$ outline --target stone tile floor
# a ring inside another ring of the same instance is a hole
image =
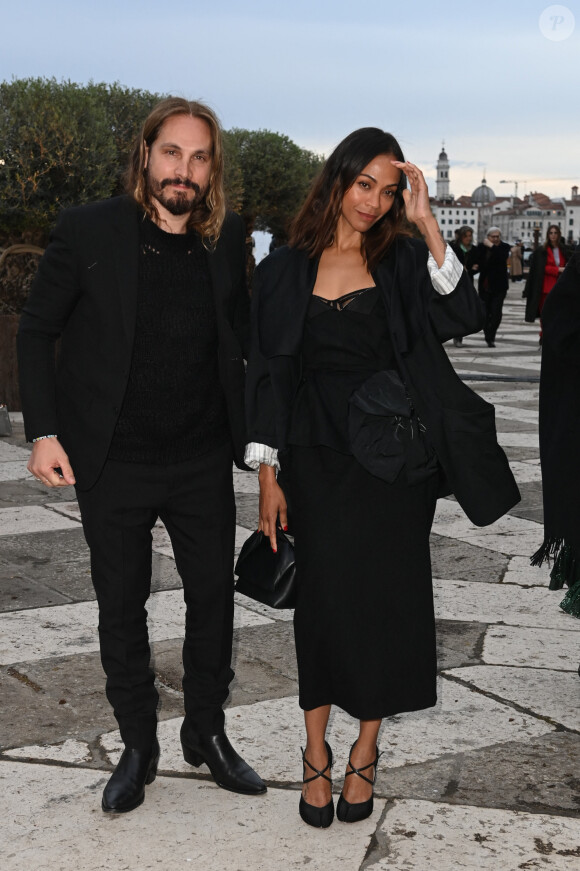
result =
[[[492,869],[572,869],[580,860],[580,623],[559,610],[560,595],[547,590],[548,571],[529,567],[529,556],[542,540],[541,482],[538,458],[537,407],[540,360],[536,327],[524,324],[519,285],[511,285],[496,348],[488,349],[481,334],[465,339],[462,348],[446,345],[455,367],[468,383],[495,405],[498,431],[522,492],[522,501],[509,515],[484,530],[472,526],[452,498],[440,500],[431,537],[440,671],[438,704],[433,710],[391,718],[383,724],[374,816],[363,823],[317,831],[302,825],[297,812],[301,767],[302,719],[298,704],[290,612],[276,612],[236,596],[235,676],[227,711],[228,732],[239,749],[269,783],[268,795],[252,799],[218,790],[205,769],[190,769],[180,755],[182,599],[170,545],[162,525],[154,530],[154,579],[150,610],[153,657],[160,693],[160,775],[148,789],[144,806],[128,815],[113,819],[100,812],[100,793],[120,752],[119,735],[104,695],[96,632],[97,617],[86,549],[72,490],[46,492],[26,471],[27,451],[18,414],[14,420],[14,436],[0,440],[0,750],[2,867],[5,871],[127,869],[230,869],[234,871],[280,871],[308,866],[313,871]],[[235,471],[238,512],[237,549],[254,527],[257,515],[256,475]],[[330,741],[336,752],[336,792],[356,726],[338,709],[331,717]]]

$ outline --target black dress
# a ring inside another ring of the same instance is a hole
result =
[[[283,459],[283,471],[292,511],[298,574],[298,597],[294,621],[299,677],[299,703],[306,710],[333,703],[358,719],[375,719],[436,704],[436,653],[429,537],[436,502],[437,474],[433,474],[410,486],[405,467],[391,484],[365,470],[350,452],[348,433],[349,396],[373,373],[396,365],[386,321],[386,313],[377,288],[367,288],[330,303],[314,295],[310,301],[302,348],[303,378],[294,404],[287,456]]]

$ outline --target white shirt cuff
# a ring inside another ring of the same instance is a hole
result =
[[[244,461],[246,465],[255,470],[259,469],[260,464],[272,466],[279,470],[280,466],[278,460],[278,451],[270,446],[257,443],[250,443],[246,445]]]
[[[463,273],[463,267],[455,254],[449,245],[446,245],[445,258],[441,267],[439,268],[430,251],[428,258],[427,265],[433,286],[437,292],[443,295],[451,293],[457,285]]]

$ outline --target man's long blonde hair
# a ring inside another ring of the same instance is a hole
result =
[[[183,115],[201,119],[207,123],[210,129],[212,141],[211,168],[208,191],[201,202],[194,207],[188,219],[187,228],[197,230],[204,240],[214,245],[218,240],[226,213],[226,203],[223,182],[224,173],[221,128],[216,115],[208,106],[198,101],[190,101],[177,97],[169,97],[158,103],[148,116],[134,142],[130,155],[129,165],[125,177],[125,189],[145,211],[151,219],[157,218],[157,210],[149,195],[147,186],[145,162],[148,148],[155,142],[165,121],[172,117]]]

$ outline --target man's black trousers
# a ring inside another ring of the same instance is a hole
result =
[[[487,342],[494,342],[497,331],[501,323],[503,306],[506,294],[505,292],[490,292],[486,290],[480,290],[479,295],[485,307],[485,312],[484,335]]]
[[[146,605],[150,593],[152,560],[152,528],[159,517],[164,524],[172,542],[177,569],[182,579],[186,613],[183,651],[185,712],[192,727],[205,734],[214,734],[223,728],[223,707],[234,672],[230,668],[233,624],[233,556],[235,529],[235,506],[232,481],[232,454],[229,443],[188,462],[164,466],[108,461],[97,483],[88,491],[77,491],[85,536],[90,549],[92,577],[99,606],[99,633],[102,663],[107,677],[106,692],[119,724],[125,746],[149,750],[156,730],[158,696],[151,667]]]

